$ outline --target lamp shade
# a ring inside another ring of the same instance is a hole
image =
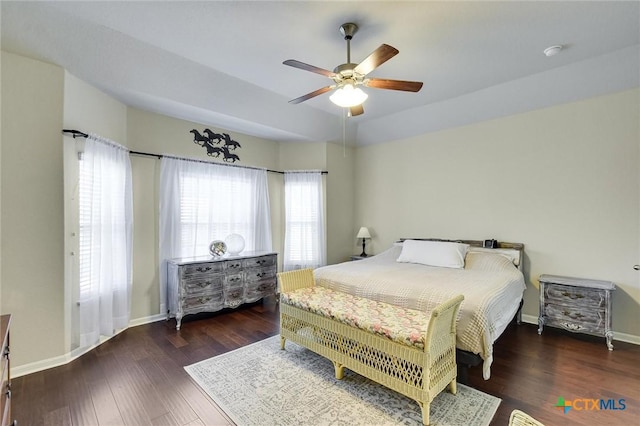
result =
[[[368,229],[365,227],[361,227],[357,235],[357,238],[370,239],[371,237],[371,236]]]
[[[330,100],[335,104],[341,107],[353,107],[361,104],[369,97],[366,93],[359,88],[354,87],[352,84],[345,84],[344,86],[339,88],[330,96]]]

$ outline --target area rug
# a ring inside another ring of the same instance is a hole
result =
[[[343,380],[335,380],[333,364],[327,359],[291,342],[286,342],[286,350],[280,350],[280,339],[278,335],[248,346],[184,367],[195,381],[237,425],[281,425],[285,426],[314,425],[422,425],[421,410],[416,402],[346,369]],[[446,391],[437,396],[431,404],[430,421],[432,425],[445,426],[488,426],[502,400],[469,387],[459,384],[457,395],[453,395]]]

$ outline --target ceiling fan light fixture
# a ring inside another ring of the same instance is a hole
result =
[[[330,96],[330,100],[335,104],[341,107],[352,107],[360,105],[369,97],[364,91],[359,88],[355,87],[351,84],[346,84],[340,87]]]

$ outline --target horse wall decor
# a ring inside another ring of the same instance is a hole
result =
[[[205,148],[209,157],[219,158],[222,153],[224,162],[232,162],[241,161],[238,155],[230,152],[242,147],[240,143],[232,139],[230,135],[226,133],[217,133],[207,128],[200,133],[197,129],[192,129],[189,133],[193,134],[193,142]]]

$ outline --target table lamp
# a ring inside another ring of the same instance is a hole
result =
[[[362,238],[362,252],[359,256],[366,257],[368,256],[365,252],[365,240],[371,238],[369,231],[366,227],[361,227],[357,235],[357,238]]]

